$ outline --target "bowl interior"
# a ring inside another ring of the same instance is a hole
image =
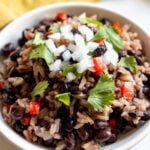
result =
[[[56,13],[61,11],[66,12],[73,15],[78,15],[84,12],[86,12],[88,16],[89,15],[97,14],[99,18],[107,18],[113,21],[117,21],[121,23],[122,24],[130,24],[131,26],[131,30],[137,32],[141,40],[144,47],[144,52],[148,60],[150,61],[150,52],[149,50],[150,46],[150,42],[148,42],[149,38],[144,31],[141,30],[136,24],[121,16],[108,10],[104,9],[92,4],[75,3],[71,3],[67,4],[65,3],[63,4],[58,4],[46,6],[32,11],[22,16],[18,19],[13,22],[3,29],[0,34],[0,49],[7,43],[11,41],[15,44],[17,43],[18,38],[22,36],[22,31],[27,28],[31,27],[35,25],[42,19],[46,16],[48,15],[49,16],[54,17]],[[116,143],[106,146],[103,147],[102,150],[110,150],[115,149],[115,150],[119,149],[123,150],[128,148],[132,146],[137,142],[143,138],[149,131],[150,133],[150,122],[147,122],[147,123],[138,129],[133,130],[130,132],[121,136]],[[7,126],[3,120],[2,116],[0,114],[0,124],[1,128],[0,129],[1,131],[7,138],[18,146],[23,148],[24,149],[30,149],[35,148],[36,150],[43,149],[42,147],[33,144],[28,142],[18,135]]]

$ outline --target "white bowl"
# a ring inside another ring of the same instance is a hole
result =
[[[78,15],[84,12],[85,12],[89,15],[96,14],[101,18],[109,18],[113,21],[117,21],[121,23],[122,24],[131,24],[132,26],[131,30],[134,31],[138,32],[140,38],[144,46],[145,52],[146,57],[150,60],[150,42],[147,40],[150,40],[147,34],[134,23],[133,22],[118,14],[105,9],[101,8],[98,6],[92,4],[84,3],[60,3],[62,4],[58,4],[50,5],[36,9],[28,13],[27,13],[14,21],[3,29],[0,34],[0,49],[8,42],[12,41],[10,42],[16,43],[17,39],[22,36],[21,35],[23,30],[37,24],[44,16],[48,14],[54,17],[56,13],[61,11],[66,12],[70,14],[73,14]],[[126,134],[121,136],[116,143],[109,145],[103,147],[102,150],[124,150],[130,148],[140,141],[145,136],[150,132],[150,121],[149,121],[141,127],[137,129],[135,129],[130,132]],[[8,126],[4,121],[1,115],[0,116],[0,129],[1,133],[7,137],[7,139],[13,143],[20,148],[28,150],[32,150],[33,149],[38,150],[42,150],[46,148],[38,145],[33,144],[29,142],[20,136],[16,133],[10,128]]]

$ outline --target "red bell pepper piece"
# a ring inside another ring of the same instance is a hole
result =
[[[123,86],[121,88],[121,93],[122,97],[126,98],[124,99],[132,100],[134,96],[134,87],[132,82],[124,82]]]
[[[94,57],[93,60],[94,68],[96,76],[97,75],[99,75],[105,71],[105,67],[106,68],[104,63],[101,57]]]
[[[58,12],[56,17],[58,21],[62,21],[66,20],[68,15],[66,13],[62,12]]]
[[[38,115],[40,112],[41,103],[40,102],[32,101],[34,102],[30,102],[29,111],[30,109],[30,114],[33,115]]]
[[[31,119],[31,115],[27,114],[22,118],[22,120],[21,121],[23,125],[29,126],[30,124]]]
[[[115,118],[111,118],[108,122],[110,127],[112,128],[116,128],[116,119]]]
[[[96,41],[96,42],[100,44],[101,45],[105,45],[104,40],[105,39],[101,38]]]
[[[114,28],[118,30],[119,35],[122,35],[123,29],[121,25],[117,22],[114,22],[113,27],[114,25]]]

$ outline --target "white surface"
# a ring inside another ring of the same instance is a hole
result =
[[[137,22],[150,36],[150,22],[149,18],[150,10],[150,0],[115,0],[107,0],[102,2],[98,4],[106,8],[110,8],[108,9],[113,10],[122,14],[135,22]],[[132,150],[149,150],[148,143],[150,139],[150,135],[148,135],[139,143],[134,147],[133,146]],[[0,135],[0,144],[1,148],[0,149],[7,150],[17,150],[17,148],[13,145],[11,144],[7,141]]]

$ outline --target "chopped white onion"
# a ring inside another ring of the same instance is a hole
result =
[[[66,46],[64,45],[62,45],[58,47],[54,53],[55,56],[59,56],[60,54],[66,50]]]
[[[104,56],[103,56],[105,64],[107,65],[111,63],[115,66],[116,66],[118,61],[118,57],[119,57],[117,53],[113,48],[112,44],[108,43],[110,42],[105,41],[105,43],[107,50],[104,54]]]
[[[62,68],[66,67],[66,66],[70,65],[70,62],[68,61],[62,61]]]
[[[78,29],[82,34],[86,36],[86,41],[87,41],[91,40],[94,36],[94,34],[92,30],[86,26],[84,25],[82,25],[78,27]]]
[[[65,33],[66,32],[62,33],[62,36],[66,39],[74,41],[72,40],[74,40],[74,36],[72,32],[67,32]]]
[[[78,20],[84,23],[85,22],[86,14],[85,12],[81,14],[78,18]]]
[[[50,51],[54,53],[56,51],[56,47],[54,41],[52,39],[48,39],[47,41],[46,39],[46,44]]]
[[[81,49],[81,48],[71,43],[68,45],[68,49],[72,52],[74,52]]]
[[[88,42],[86,46],[87,46],[87,47],[92,53],[99,45],[99,44],[95,42]]]
[[[89,59],[84,59],[80,61],[77,65],[77,71],[78,73],[82,73],[86,70],[92,67],[93,67],[93,63],[92,59],[88,58]]]
[[[61,34],[59,33],[55,33],[48,36],[48,37],[55,40],[59,40],[61,36]]]
[[[71,72],[69,72],[66,77],[69,82],[75,79],[77,77]]]
[[[71,54],[69,50],[66,50],[63,54],[62,56],[65,61],[69,61],[71,58]]]
[[[54,63],[50,65],[49,69],[52,71],[57,71],[61,70],[62,66],[62,61],[59,59],[57,59]]]
[[[76,51],[72,53],[72,57],[74,61],[81,61],[83,59],[87,59],[91,57],[88,55],[89,50],[85,47],[84,48]]]
[[[71,32],[72,28],[73,27],[69,24],[67,24],[60,27],[61,34],[62,33]]]
[[[75,42],[76,46],[80,47],[84,47],[85,46],[85,42],[83,36],[82,36],[79,34],[75,34],[74,37]]]

